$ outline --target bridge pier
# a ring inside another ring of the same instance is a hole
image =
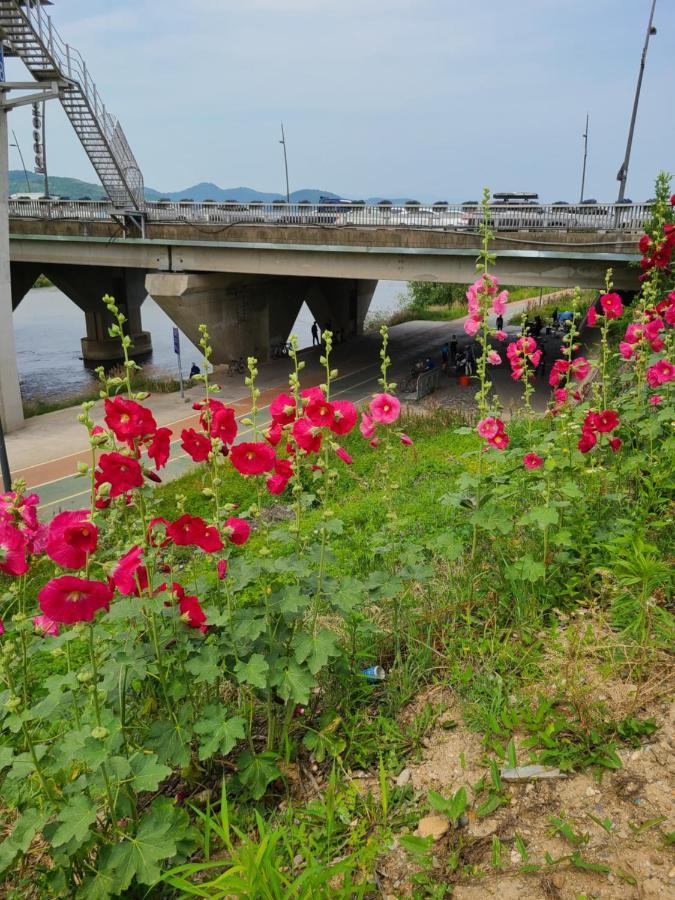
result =
[[[341,330],[345,336],[362,333],[365,316],[377,282],[352,279],[327,279],[292,276],[245,276],[230,274],[153,273],[147,275],[145,282],[147,292],[192,341],[199,345],[199,324],[207,325],[213,350],[212,362],[220,364],[251,355],[262,361],[269,359],[271,347],[287,340],[304,300],[322,329],[329,325],[334,330]]]

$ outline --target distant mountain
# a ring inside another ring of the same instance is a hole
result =
[[[222,188],[212,183],[202,182],[179,191],[163,192],[148,187],[144,188],[146,199],[151,200],[167,199],[172,200],[190,199],[196,201],[212,200],[216,201],[235,200],[246,204],[255,201],[266,202],[286,199],[284,194],[269,192],[262,192],[246,187]],[[106,199],[106,193],[100,185],[76,179],[57,176],[49,176],[49,194],[74,200],[87,198],[93,200]],[[9,170],[9,194],[35,193],[44,191],[44,177],[31,172],[27,172],[28,184],[23,170]],[[316,204],[321,197],[340,198],[337,194],[328,191],[316,189],[302,189],[290,193],[291,202],[299,202],[303,199]]]

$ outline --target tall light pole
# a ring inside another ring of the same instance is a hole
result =
[[[646,60],[650,36],[656,34],[656,29],[652,24],[655,10],[656,0],[653,0],[644,45],[642,52],[639,71],[627,142],[625,157],[617,175],[617,179],[620,183],[620,187],[617,202],[622,203],[624,198],[631,150],[637,113],[642,81]]]
[[[289,180],[288,175],[287,154],[286,145],[283,122],[281,122],[281,133],[282,137],[279,143],[283,145],[284,161],[285,168],[286,190],[286,198],[288,203],[290,203]]]
[[[9,146],[17,149],[20,157],[25,178],[27,188],[27,192],[30,193],[30,183],[24,160],[22,152],[16,136],[14,130],[11,131],[14,143],[10,143]]]
[[[584,150],[581,185],[580,198],[580,203],[582,203],[584,198],[584,192],[586,168],[588,144],[589,122],[589,116],[587,113],[585,131],[582,136],[584,140]]]

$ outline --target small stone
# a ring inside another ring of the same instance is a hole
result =
[[[660,856],[658,854],[654,853],[655,854],[650,855],[650,860],[652,864],[657,865],[661,865],[664,863],[664,859]]]
[[[531,793],[534,789],[534,784],[530,782],[531,783],[527,783],[525,789],[525,793],[527,794]]]
[[[672,879],[675,878],[675,867],[672,867],[668,874],[668,877]]]
[[[551,881],[556,888],[560,889],[565,885],[566,881],[565,875],[561,873],[556,873],[551,876]]]
[[[300,866],[304,861],[304,857],[300,854],[297,854],[293,859],[293,866],[296,867]]]
[[[534,764],[520,767],[510,768],[501,768],[500,773],[503,780],[511,782],[525,782],[538,779],[565,778],[566,776],[557,768],[548,767]]]
[[[412,772],[410,768],[404,768],[398,776],[395,783],[397,787],[402,787],[406,785],[410,782],[412,776]]]
[[[435,841],[439,839],[449,831],[450,823],[448,817],[437,815],[421,818],[418,824],[417,833],[420,837],[425,837],[432,836]]]
[[[585,792],[586,796],[589,797],[595,796],[599,794],[599,791],[591,787],[588,787]]]

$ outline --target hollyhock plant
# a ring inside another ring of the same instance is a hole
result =
[[[132,450],[135,443],[153,436],[157,429],[157,424],[151,412],[136,401],[119,396],[112,398],[106,398],[104,402],[105,410],[105,421],[117,440],[128,445]]]
[[[583,453],[587,453],[597,444],[597,439],[594,431],[587,429],[582,429],[582,433],[578,443],[578,449]]]
[[[586,318],[586,322],[588,326],[593,327],[597,326],[597,313],[596,308],[594,303],[588,310]]]
[[[147,449],[148,457],[154,460],[156,470],[160,469],[166,465],[170,457],[171,429],[164,427],[159,427],[155,433],[152,440]]]
[[[12,576],[17,576],[25,574],[29,567],[26,555],[26,539],[19,529],[13,525],[5,523],[0,523],[0,573]]]
[[[217,576],[219,580],[223,580],[226,576],[228,567],[228,559],[219,559],[217,562]]]
[[[363,437],[370,440],[375,434],[375,428],[372,417],[362,411],[359,429]]]
[[[48,528],[45,550],[48,556],[61,567],[76,569],[82,568],[86,564],[88,556],[96,550],[98,539],[98,529],[90,520],[90,510],[85,510],[62,512],[53,518]]]
[[[601,433],[606,433],[611,431],[618,427],[619,423],[619,418],[616,412],[607,408],[598,413],[594,416],[593,423],[594,429]]]
[[[291,431],[293,438],[298,446],[307,453],[317,453],[321,448],[322,438],[322,434],[319,427],[315,426],[308,420],[303,417],[294,421]]]
[[[106,582],[84,579],[69,575],[63,575],[50,580],[40,591],[38,595],[39,606],[42,612],[56,623],[67,624],[92,621],[96,612],[101,609],[109,609],[113,594],[111,588]]]
[[[273,470],[276,456],[273,448],[262,442],[243,442],[233,446],[230,452],[230,459],[235,469],[244,475],[259,475]]]
[[[193,427],[188,429],[183,429],[181,433],[181,446],[194,462],[203,462],[207,460],[212,450],[212,444],[210,439],[206,436],[197,432]]]
[[[331,403],[326,400],[316,399],[310,399],[305,408],[304,413],[306,417],[314,426],[323,427],[329,427],[333,423],[335,416],[335,412]]]
[[[543,458],[534,452],[530,452],[524,456],[523,461],[524,466],[529,469],[536,469],[540,468],[543,464]]]
[[[116,451],[100,455],[98,468],[95,472],[95,483],[97,488],[107,482],[110,486],[109,497],[114,498],[143,485],[143,475],[141,467],[137,460]]]
[[[506,341],[508,337],[507,333],[503,330],[495,330],[494,335],[493,335],[495,339],[501,342]]]
[[[59,624],[46,615],[43,614],[34,616],[32,620],[36,630],[46,636],[58,636],[59,632]]]
[[[285,490],[294,473],[292,462],[287,459],[276,459],[274,469],[274,474],[268,477],[266,483],[268,489],[271,494],[278,495],[282,494]]]
[[[149,580],[147,569],[142,561],[142,550],[139,545],[135,545],[118,561],[112,571],[112,580],[119,593],[127,596],[132,595],[137,596],[148,587]]]
[[[646,372],[646,376],[649,386],[653,388],[671,381],[675,378],[675,366],[670,363],[665,359],[660,359],[658,362],[648,368]]]
[[[485,439],[488,440],[492,438],[501,431],[504,431],[504,424],[502,420],[494,417],[488,417],[479,421],[476,427],[478,434]]]
[[[386,393],[381,393],[374,396],[369,405],[371,417],[376,423],[383,424],[391,424],[399,418],[401,406],[399,400],[393,395]]]
[[[609,439],[609,445],[613,452],[618,452],[622,445],[622,441],[619,437],[616,437]]]
[[[206,631],[206,616],[197,597],[189,595],[183,595],[178,601],[181,617],[190,627],[200,629],[204,634]]]
[[[215,526],[208,526],[202,518],[184,514],[175,521],[169,524],[166,529],[167,536],[176,546],[197,546],[209,553],[222,549],[223,545],[222,541]]]
[[[265,438],[272,447],[276,447],[280,442],[283,435],[283,426],[278,422],[274,421],[264,434]]]
[[[601,296],[599,301],[603,312],[606,318],[609,319],[619,318],[623,312],[623,307],[621,297],[616,293],[606,293]]]
[[[351,401],[332,401],[332,406],[334,414],[330,427],[331,431],[336,434],[343,435],[348,434],[355,426],[358,414],[356,407]]]
[[[406,434],[405,433],[401,433],[400,435],[400,439],[401,443],[407,446],[412,446],[413,442],[411,438]]]
[[[231,445],[236,438],[238,429],[234,409],[215,399],[210,398],[201,404],[200,424],[203,430],[213,438],[219,439],[225,445]]]
[[[650,395],[649,402],[651,405],[656,405],[660,404],[663,400],[662,396],[658,394],[656,394],[651,396]]]
[[[238,546],[245,544],[249,538],[251,531],[250,524],[244,519],[237,517],[229,517],[223,528],[223,532],[230,542]]]
[[[472,337],[476,335],[480,329],[482,321],[481,316],[473,315],[467,318],[463,327],[466,334]]]
[[[501,357],[498,352],[492,350],[488,352],[487,360],[489,364],[494,365],[500,365],[502,361]]]
[[[335,450],[336,455],[346,464],[350,466],[353,462],[353,458],[343,447],[338,447]]]
[[[489,444],[499,450],[505,450],[508,446],[510,442],[510,438],[505,431],[500,431],[491,438],[487,440]]]
[[[274,422],[282,426],[293,422],[296,417],[296,406],[295,399],[290,395],[286,393],[281,393],[271,403],[269,408],[271,416]]]

